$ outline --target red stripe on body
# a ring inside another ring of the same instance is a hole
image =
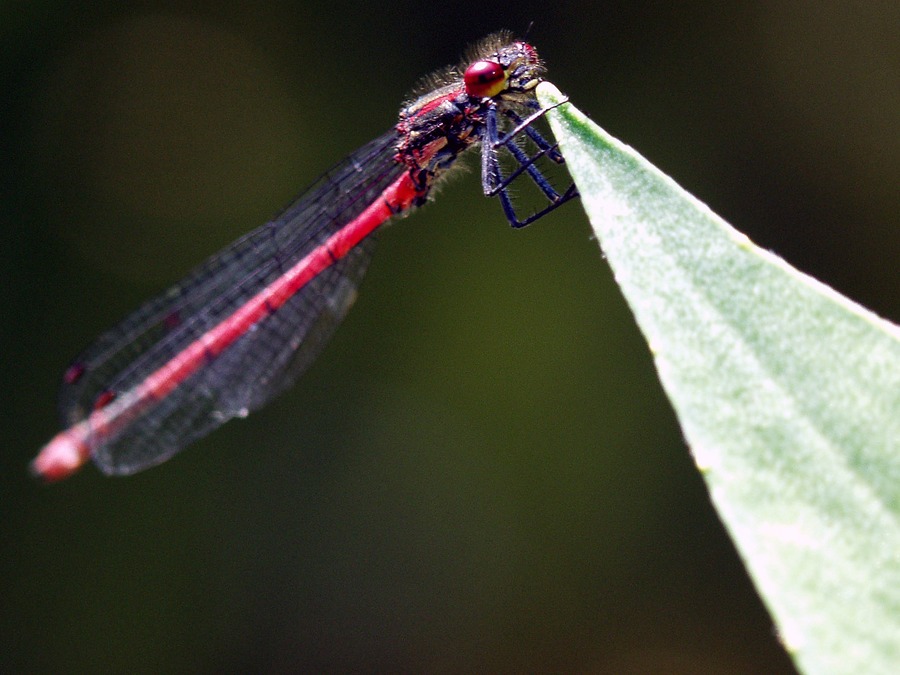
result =
[[[427,101],[414,110],[415,114],[412,118],[413,119],[422,115],[437,107],[446,101],[451,100],[455,100],[464,91],[464,87],[458,87],[448,92],[446,92]]]
[[[129,422],[144,409],[167,395],[201,367],[210,356],[215,357],[248,332],[251,327],[282,306],[316,276],[342,258],[392,216],[407,210],[425,193],[416,187],[409,173],[405,172],[382,192],[374,202],[271,284],[249,299],[230,316],[191,343],[132,390],[123,393],[105,407],[93,411],[87,418],[58,434],[46,445],[32,463],[32,472],[48,481],[56,481],[68,477],[89,459],[94,448],[116,431],[116,427]]]

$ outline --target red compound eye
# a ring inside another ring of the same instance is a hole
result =
[[[493,97],[502,91],[506,83],[506,77],[504,69],[500,64],[493,61],[484,60],[476,62],[468,67],[464,74],[464,80],[466,91],[472,97]]]

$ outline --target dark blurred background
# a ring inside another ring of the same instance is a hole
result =
[[[92,338],[232,239],[263,222],[329,165],[389,127],[416,78],[457,59],[467,45],[495,29],[526,30],[550,67],[549,77],[598,123],[638,150],[759,244],[888,318],[900,318],[898,183],[900,175],[900,4],[893,2],[568,2],[468,3],[134,2],[66,3],[33,1],[0,4],[2,295],[2,554],[0,558],[0,669],[4,672],[218,672],[365,671],[675,673],[792,672],[775,630],[712,506],[658,383],[649,354],[575,203],[523,231],[510,231],[495,200],[483,199],[475,169],[447,185],[434,204],[385,230],[359,301],[333,342],[297,387],[259,414],[231,423],[161,467],[127,479],[105,479],[94,468],[49,489],[28,478],[26,464],[58,428],[54,402],[61,369]]]

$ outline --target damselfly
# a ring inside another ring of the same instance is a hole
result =
[[[545,70],[533,46],[501,33],[486,39],[463,65],[432,77],[443,83],[404,106],[395,128],[350,155],[319,179],[277,217],[216,254],[173,287],[151,301],[103,335],[71,364],[64,374],[60,404],[65,429],[46,445],[32,464],[33,472],[49,481],[68,477],[90,458],[107,474],[130,474],[159,463],[227,421],[261,407],[295,381],[314,360],[354,300],[373,247],[372,234],[389,219],[424,203],[436,182],[468,148],[481,144],[482,187],[487,196],[497,196],[512,227],[523,227],[577,195],[574,185],[558,193],[534,163],[542,157],[562,164],[560,153],[531,124],[543,114],[533,92]],[[537,187],[546,203],[521,220],[511,202],[507,186],[524,173]],[[498,157],[503,152],[512,158],[513,168],[505,176]]]

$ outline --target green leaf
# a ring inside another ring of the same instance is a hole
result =
[[[547,114],[605,255],[649,345],[662,382],[714,502],[777,626],[782,642],[800,669],[810,673],[900,673],[900,330],[755,245],[630,148],[613,138],[568,103]],[[537,95],[545,107],[557,104],[565,98],[549,83],[541,84]]]

